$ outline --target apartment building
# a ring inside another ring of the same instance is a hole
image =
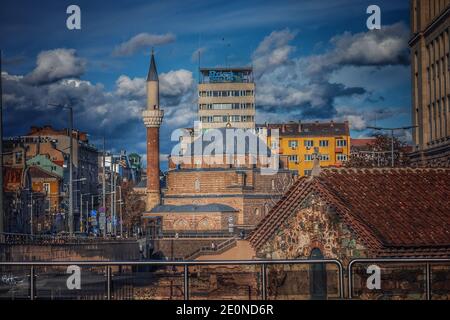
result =
[[[252,68],[200,68],[200,76],[198,88],[198,115],[203,129],[220,128],[229,127],[247,129],[251,129],[255,127],[255,84],[253,81],[253,72]]]

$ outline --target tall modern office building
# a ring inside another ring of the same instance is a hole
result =
[[[409,44],[411,51],[412,87],[412,121],[416,127],[413,131],[413,138],[417,149],[411,155],[412,162],[418,165],[437,166],[450,166],[450,69],[449,46],[450,14],[450,0],[411,0],[411,30],[412,34]]]
[[[253,81],[253,72],[252,68],[200,68],[200,76],[198,88],[198,115],[203,129],[230,127],[248,129],[253,129],[255,126],[255,84]]]

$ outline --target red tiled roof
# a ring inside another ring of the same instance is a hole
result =
[[[370,137],[368,138],[351,138],[351,146],[356,147],[365,147],[375,143],[376,142],[376,138],[374,137]]]
[[[37,166],[31,166],[30,168],[29,166],[29,171],[32,178],[53,178],[60,179],[60,177],[56,174],[45,170]]]
[[[450,255],[450,169],[331,169],[323,171],[318,177],[309,178],[305,177],[298,180],[260,223],[250,236],[251,243],[257,249],[277,231],[281,225],[292,213],[296,211],[300,203],[312,192],[318,193],[329,205],[335,209],[342,219],[368,247],[379,255],[389,255],[396,251],[407,251],[405,255],[411,255],[416,251],[432,250],[443,251]]]

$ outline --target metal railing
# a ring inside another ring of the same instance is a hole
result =
[[[9,267],[22,267],[29,271],[29,298],[33,300],[37,297],[37,291],[35,285],[35,278],[38,277],[36,269],[40,267],[57,266],[67,266],[71,265],[104,268],[105,284],[106,291],[104,298],[109,300],[113,298],[112,291],[112,267],[181,267],[181,271],[184,291],[182,295],[186,301],[190,299],[190,268],[196,266],[255,266],[258,274],[255,278],[261,286],[259,293],[261,299],[268,300],[268,278],[268,266],[281,265],[326,265],[330,264],[337,267],[337,290],[339,299],[344,299],[344,270],[343,265],[338,259],[298,259],[296,260],[218,260],[210,261],[206,260],[200,261],[164,261],[160,260],[146,261],[66,261],[57,262],[55,261],[45,262],[0,262],[0,268]],[[384,263],[390,265],[395,264],[394,268],[403,268],[408,266],[423,268],[425,294],[428,301],[432,298],[432,289],[433,267],[439,267],[446,266],[450,263],[450,259],[446,258],[424,259],[426,258],[380,258],[378,259],[355,259],[350,261],[347,267],[348,285],[347,297],[350,299],[357,298],[354,294],[354,285],[355,267],[359,264],[363,265],[372,264],[376,264],[382,269]],[[444,272],[447,278],[450,272],[446,268]],[[384,292],[378,290],[378,293],[384,294]],[[415,277],[413,282],[418,282]]]
[[[338,295],[340,299],[344,299],[344,275],[342,263],[338,260],[334,259],[322,259],[318,260],[306,259],[300,259],[298,260],[237,260],[233,261],[229,260],[223,261],[156,261],[107,261],[103,262],[95,261],[70,261],[58,262],[54,261],[48,262],[0,262],[0,267],[11,266],[16,266],[29,267],[30,272],[29,283],[30,300],[37,299],[35,287],[36,267],[59,266],[73,266],[104,267],[106,279],[106,292],[105,297],[108,301],[112,299],[112,275],[111,268],[123,266],[165,266],[174,267],[176,266],[183,267],[183,277],[184,299],[188,301],[190,296],[189,291],[189,267],[196,266],[260,266],[259,280],[261,284],[261,300],[267,300],[267,266],[278,265],[325,265],[329,264],[337,266],[338,280]]]
[[[405,265],[417,264],[424,265],[425,271],[425,291],[427,300],[431,300],[431,276],[430,265],[438,263],[450,263],[450,259],[444,258],[381,258],[376,259],[354,259],[349,262],[347,270],[348,274],[348,295],[349,299],[353,298],[354,281],[353,280],[353,266],[356,264],[380,263],[381,264],[407,264]]]
[[[155,239],[162,239],[169,238],[167,239],[180,238],[227,238],[234,237],[234,235],[228,232],[164,232],[160,235],[154,236],[148,238]]]
[[[136,241],[136,238],[120,238],[108,237],[78,236],[60,235],[56,235],[34,234],[36,235],[17,233],[0,233],[0,244],[44,244],[42,245],[50,244],[88,244],[102,242],[100,243],[109,242]]]
[[[235,238],[230,238],[220,243],[213,247],[211,246],[205,246],[198,249],[184,258],[184,260],[192,260],[203,254],[219,254],[228,249],[236,245],[237,241]]]

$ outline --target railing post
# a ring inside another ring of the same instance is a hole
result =
[[[426,264],[426,298],[427,300],[431,300],[431,275],[430,264],[428,261]]]
[[[107,284],[107,300],[111,300],[111,270],[110,266],[106,266],[106,270]]]
[[[267,269],[266,268],[266,264],[262,264],[261,267],[261,274],[262,280],[261,278],[262,292],[262,300],[267,300],[267,290],[266,277],[266,273]]]
[[[189,283],[188,266],[186,263],[184,266],[184,300],[189,300]]]
[[[348,298],[351,299],[352,299],[353,282],[352,271],[353,259],[348,265]]]
[[[342,263],[338,262],[337,265],[338,265],[339,273],[339,293],[340,299],[344,299],[344,272],[343,268]]]
[[[30,300],[34,300],[35,294],[35,282],[34,280],[35,276],[35,272],[33,264],[30,269]]]

